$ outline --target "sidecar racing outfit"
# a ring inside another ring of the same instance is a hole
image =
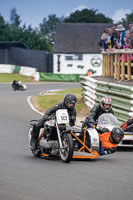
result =
[[[41,128],[44,128],[45,124],[45,120],[46,122],[47,120],[51,115],[55,115],[56,111],[60,109],[67,109],[69,117],[69,124],[70,126],[74,126],[75,124],[76,118],[76,114],[75,105],[77,101],[77,99],[75,95],[71,94],[67,94],[64,98],[64,101],[57,104],[53,107],[46,110],[46,111],[42,119],[38,120],[34,125],[33,129],[31,133],[31,142],[32,150],[35,150],[36,149],[38,145],[38,141],[39,133]],[[49,137],[50,137],[50,135],[46,135]]]

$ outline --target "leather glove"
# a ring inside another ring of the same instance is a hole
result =
[[[75,126],[75,122],[69,122],[70,127],[71,126]]]
[[[116,148],[114,147],[110,148],[108,148],[104,150],[105,155],[106,154],[110,154],[115,152],[116,150]]]
[[[75,116],[71,116],[69,117],[70,121],[76,121],[76,117]]]
[[[46,115],[43,116],[44,121],[47,121],[49,117]]]
[[[93,128],[94,124],[92,123],[88,123],[87,127],[89,128]]]
[[[82,129],[87,126],[88,122],[87,124],[87,121],[84,121],[82,124]]]
[[[111,131],[107,128],[100,127],[97,129],[99,133],[102,133],[109,132]]]

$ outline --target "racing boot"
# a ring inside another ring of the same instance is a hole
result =
[[[33,125],[33,130],[31,132],[31,150],[34,151],[34,150],[39,149],[39,145],[38,140],[40,129],[43,128],[44,124],[44,118],[39,120]]]

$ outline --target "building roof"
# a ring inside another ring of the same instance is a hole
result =
[[[56,32],[54,48],[54,53],[98,53],[100,52],[100,48],[98,44],[99,40],[100,42],[101,35],[107,26],[111,25],[110,24],[96,23],[60,23],[62,24],[57,24],[56,28]]]
[[[12,42],[0,42],[0,49],[10,49],[12,47],[16,47],[23,48],[27,49],[28,48],[24,43],[20,42],[14,42],[16,41]]]

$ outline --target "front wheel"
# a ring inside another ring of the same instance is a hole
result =
[[[62,137],[61,136],[62,142],[62,144],[63,148],[60,148],[59,151],[60,156],[61,160],[65,163],[69,163],[71,161],[73,154],[73,140],[71,134],[67,133],[64,133]]]
[[[41,152],[39,148],[38,148],[34,150],[31,149],[31,133],[33,129],[33,127],[30,127],[28,132],[28,136],[29,148],[30,148],[32,153],[34,157],[41,157]]]

